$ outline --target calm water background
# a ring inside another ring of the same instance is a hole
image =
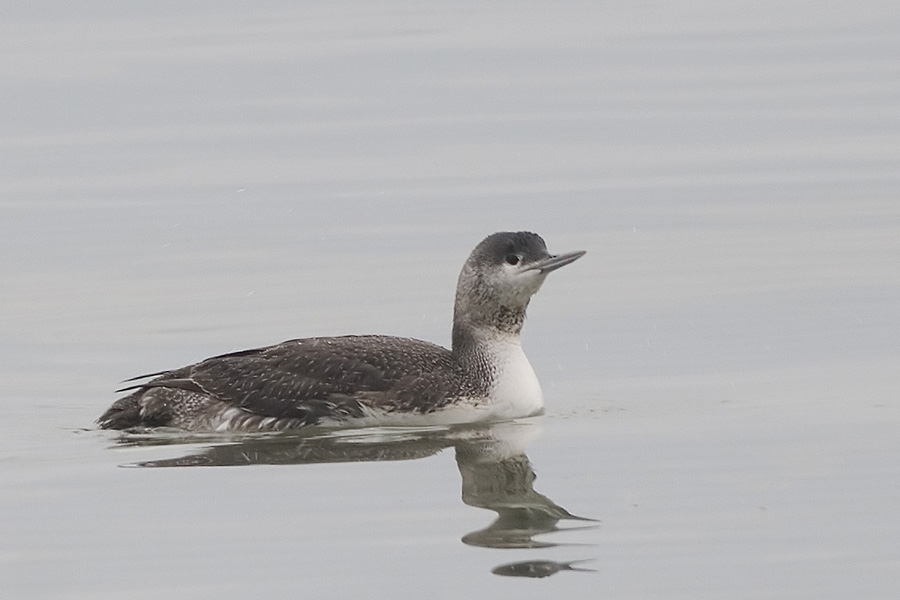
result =
[[[0,31],[0,587],[8,598],[392,597],[397,598],[895,598],[900,590],[900,19],[895,2],[629,3],[272,3],[7,3]],[[309,335],[373,332],[413,336],[447,344],[456,273],[471,248],[486,234],[508,228],[541,232],[552,251],[589,250],[586,258],[552,276],[532,304],[523,342],[546,391],[547,414],[515,428],[536,474],[535,492],[595,526],[536,535],[540,548],[495,548],[471,543],[497,517],[474,497],[472,464],[454,454],[449,434],[357,433],[345,444],[315,442],[334,460],[297,458],[304,439],[127,439],[91,428],[122,378],[181,365],[214,354]],[[561,572],[542,579],[496,576],[494,567],[521,561],[580,559],[596,573]],[[122,468],[174,460],[245,466],[185,468]]]

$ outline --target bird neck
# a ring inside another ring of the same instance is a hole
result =
[[[477,311],[468,310],[457,303],[454,318],[452,334],[452,354],[457,361],[465,366],[484,361],[484,357],[492,354],[491,349],[500,343],[511,343],[518,344],[525,317],[525,309],[511,309],[497,305],[490,312],[485,312],[482,307]]]

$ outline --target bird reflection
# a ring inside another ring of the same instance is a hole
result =
[[[244,436],[222,443],[222,437],[174,434],[126,434],[117,440],[120,445],[149,446],[192,443],[213,443],[181,457],[135,463],[126,466],[150,468],[164,467],[280,465],[409,460],[429,457],[453,446],[462,482],[462,500],[467,505],[497,512],[497,519],[487,527],[464,535],[461,541],[471,546],[508,549],[549,548],[560,544],[536,537],[562,530],[569,531],[595,527],[591,526],[559,527],[562,521],[592,522],[593,519],[576,516],[534,489],[535,474],[525,451],[526,444],[538,434],[537,427],[533,423],[512,422],[485,426],[411,429],[403,428],[386,428],[316,433],[301,435],[277,434]],[[492,572],[503,576],[545,577],[564,570],[586,570],[571,568],[579,560],[565,563],[537,560],[498,566]]]

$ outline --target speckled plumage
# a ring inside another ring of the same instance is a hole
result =
[[[183,368],[147,376],[148,380],[125,388],[134,392],[116,401],[98,420],[102,428],[123,429],[138,427],[172,426],[192,430],[276,430],[314,425],[429,422],[429,415],[439,415],[446,422],[520,416],[518,412],[538,410],[542,404],[539,386],[517,340],[530,297],[539,288],[546,273],[581,256],[582,252],[552,258],[539,235],[522,232],[495,234],[485,239],[467,260],[460,275],[455,308],[452,350],[419,340],[386,336],[349,336],[290,340],[276,345],[217,356]],[[500,408],[468,416],[447,410],[461,404],[490,408],[493,399]]]

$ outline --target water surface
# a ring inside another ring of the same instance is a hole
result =
[[[0,119],[0,580],[8,595],[31,598],[378,597],[605,598],[894,598],[900,588],[900,437],[900,241],[900,21],[892,3],[648,3],[364,4],[340,1],[317,7],[286,3],[13,5],[4,16],[0,68],[4,101]],[[488,233],[514,229],[539,231],[552,251],[587,250],[588,256],[551,276],[531,305],[523,342],[545,389],[547,415],[487,428],[364,431],[278,436],[124,436],[92,428],[121,380],[222,353],[303,336],[360,333],[404,334],[447,345],[456,275],[469,250]]]

